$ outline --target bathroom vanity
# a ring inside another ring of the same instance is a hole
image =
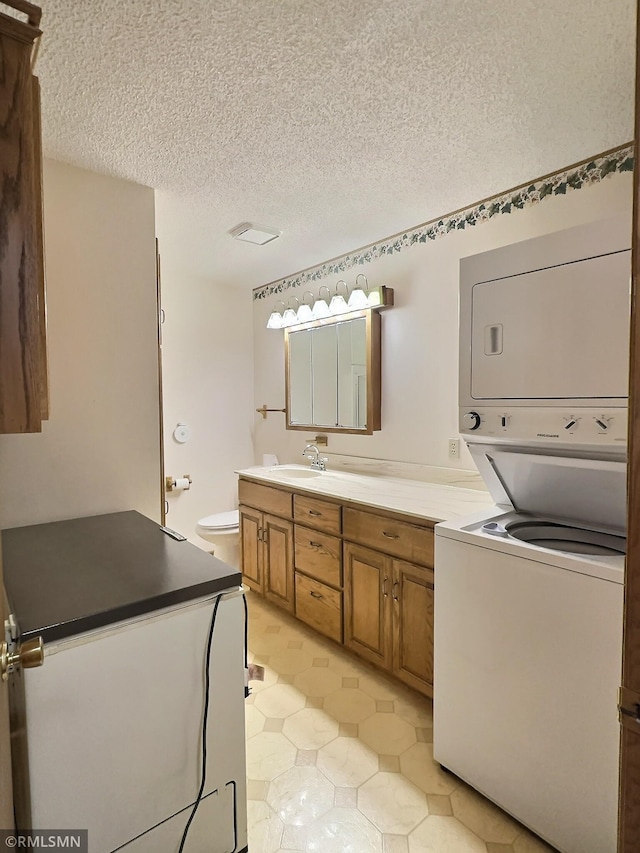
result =
[[[239,471],[241,554],[244,580],[252,589],[318,631],[427,696],[433,693],[433,608],[434,586],[433,551],[435,523],[486,508],[490,503],[487,493],[451,486],[380,476],[374,477],[335,471],[315,472],[301,466],[285,465],[272,468],[253,468]]]

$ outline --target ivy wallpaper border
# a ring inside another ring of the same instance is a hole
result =
[[[340,275],[353,268],[384,256],[396,254],[420,243],[424,243],[446,235],[452,231],[465,229],[487,221],[497,215],[508,214],[540,202],[547,197],[559,195],[597,183],[611,174],[634,171],[633,145],[630,144],[534,182],[439,219],[433,220],[330,261],[307,269],[293,275],[256,288],[253,292],[254,301],[267,298],[336,275]]]

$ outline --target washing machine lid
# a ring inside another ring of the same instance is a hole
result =
[[[239,526],[239,510],[232,511],[214,514],[204,517],[198,521],[198,525],[203,528],[220,530],[233,528]]]
[[[477,444],[468,446],[481,475],[494,501],[500,506],[531,515],[573,522],[598,530],[626,531],[626,463],[623,459],[607,460],[568,456],[547,455],[534,452],[529,448]]]

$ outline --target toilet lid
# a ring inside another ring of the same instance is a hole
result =
[[[204,517],[198,521],[198,525],[203,528],[223,530],[233,528],[239,526],[239,510],[232,511],[214,514]]]

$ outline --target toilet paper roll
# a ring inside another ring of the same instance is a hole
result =
[[[265,453],[262,458],[262,463],[265,467],[269,466],[278,465],[278,459],[277,455],[273,454]]]
[[[173,489],[174,491],[179,490],[189,490],[190,486],[190,482],[188,478],[177,478],[174,485]]]

